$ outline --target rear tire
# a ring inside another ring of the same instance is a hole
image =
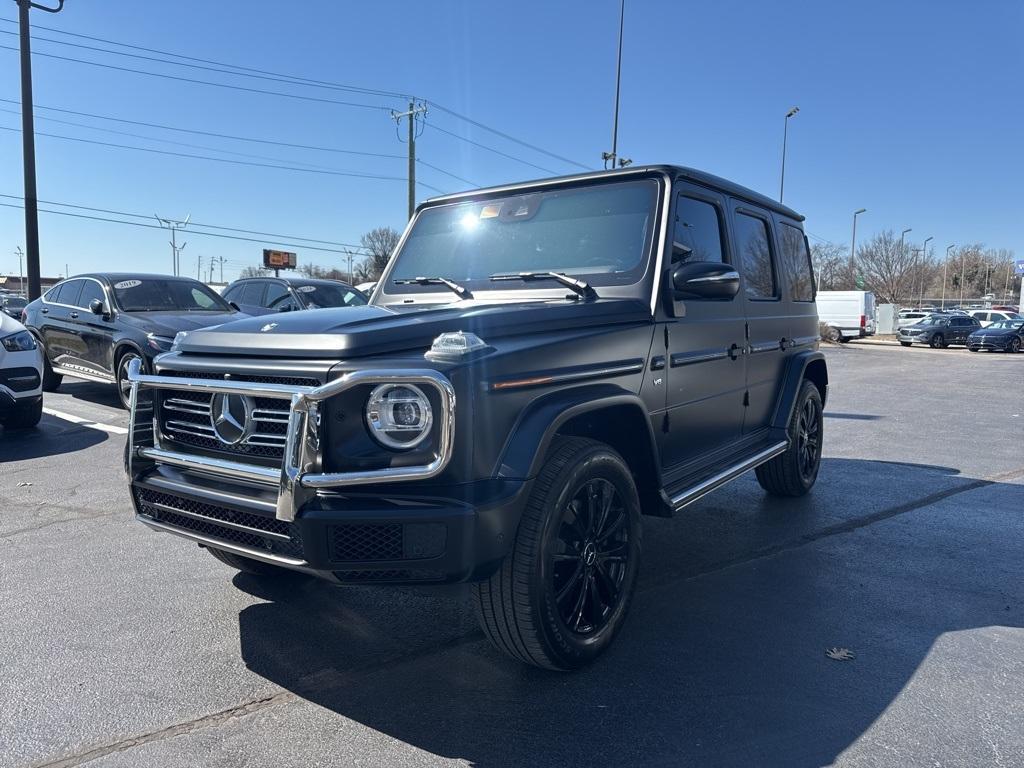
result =
[[[257,560],[210,547],[206,547],[207,551],[215,558],[221,562],[240,571],[254,576],[271,577],[291,575],[287,569],[276,566]]]
[[[813,487],[819,471],[822,446],[823,424],[823,408],[820,392],[812,382],[804,379],[788,426],[789,446],[785,452],[756,468],[755,473],[760,486],[770,494],[778,496],[797,497],[804,495]]]
[[[1007,350],[1011,353],[1019,353],[1021,349],[1021,340],[1018,338],[1013,338]]]
[[[18,403],[6,414],[0,418],[0,423],[7,429],[26,429],[34,427],[39,423],[42,413],[42,399],[41,397],[32,403]]]
[[[826,333],[825,339],[829,342],[834,343],[838,343],[842,340],[842,336],[839,330],[835,327],[829,326]]]
[[[611,447],[591,439],[558,436],[553,441],[527,503],[511,550],[496,573],[473,587],[480,626],[497,649],[525,663],[552,670],[574,670],[589,664],[608,648],[623,625],[636,583],[641,546],[640,504],[633,478],[623,459]]]
[[[899,341],[900,345],[904,347],[908,347],[912,346],[912,342]]]

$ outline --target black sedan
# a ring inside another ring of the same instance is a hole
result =
[[[1024,344],[1024,319],[1010,319],[995,322],[988,326],[975,331],[968,336],[967,343],[968,349],[974,352],[981,350],[1002,351],[1015,353],[1020,352]]]
[[[24,298],[14,295],[2,295],[0,298],[0,311],[15,319],[20,320],[22,311],[26,307],[27,302]]]
[[[92,273],[76,276],[58,284],[26,307],[24,323],[45,350],[43,386],[44,391],[56,391],[65,375],[99,382],[116,384],[122,405],[127,408],[130,386],[127,381],[127,369],[132,359],[141,359],[145,369],[149,370],[154,356],[170,350],[177,333],[212,326],[245,316],[234,309],[213,290],[191,278],[141,274]]]
[[[955,315],[933,314],[915,324],[900,328],[897,334],[897,339],[901,345],[908,347],[915,343],[926,344],[936,349],[944,348],[952,344],[966,344],[968,336],[973,332],[980,328],[980,322],[973,317]]]
[[[223,297],[244,312],[251,315],[258,315],[307,309],[328,308],[365,305],[368,301],[367,296],[353,286],[337,280],[287,277],[259,277],[238,279],[224,290]]]

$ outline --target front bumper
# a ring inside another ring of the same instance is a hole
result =
[[[132,498],[137,520],[157,530],[171,533],[210,547],[344,583],[439,584],[484,579],[500,564],[512,541],[529,491],[528,481],[482,481],[452,488],[417,487],[415,493],[321,492],[307,502],[291,522],[275,518],[276,500],[272,491],[237,481],[227,481],[187,470],[162,465],[132,479]]]
[[[183,536],[205,546],[346,582],[435,583],[463,581],[487,575],[505,554],[514,535],[526,494],[524,482],[488,480],[452,486],[429,485],[450,463],[453,446],[455,396],[449,380],[434,370],[369,370],[353,372],[317,387],[176,376],[143,375],[137,361],[130,367],[131,411],[126,463],[137,519],[153,528]],[[320,403],[358,385],[396,382],[435,388],[442,405],[435,421],[439,431],[432,459],[425,464],[374,470],[324,472],[321,444]],[[154,398],[139,397],[142,390],[215,393],[277,398],[289,403],[283,465],[277,468],[191,453],[161,442],[161,430],[153,411]]]

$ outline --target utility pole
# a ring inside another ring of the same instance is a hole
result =
[[[964,294],[964,287],[965,275],[966,261],[964,249],[961,249],[961,275],[960,298],[959,305],[961,309],[963,308]]]
[[[923,250],[922,267],[926,266],[928,259],[928,253],[927,249],[929,241],[934,239],[931,235],[923,242]],[[923,305],[923,298],[925,287],[925,269],[921,269],[921,289],[919,306]]]
[[[945,305],[945,295],[948,266],[949,254],[950,250],[955,247],[955,244],[950,244],[946,250],[946,257],[944,263],[942,294],[942,302],[941,307],[944,311]]]
[[[186,216],[185,220],[181,221],[162,218],[155,214],[153,214],[162,227],[170,229],[172,236],[170,243],[172,247],[172,274],[176,276],[180,274],[179,266],[180,264],[179,257],[180,251],[186,247],[187,242],[183,242],[179,247],[176,242],[176,234],[179,229],[184,229],[188,224],[190,220],[190,214]]]
[[[415,168],[416,158],[415,148],[416,132],[416,116],[427,114],[427,104],[421,103],[418,107],[414,101],[409,101],[409,111],[400,113],[394,111],[390,112],[392,117],[399,125],[403,117],[408,119],[408,195],[408,215],[411,220],[415,210],[416,190]]]
[[[33,8],[56,14],[63,9],[64,0],[55,0],[58,4],[55,9],[29,0],[16,0],[19,7],[20,62],[21,68],[21,91],[25,218],[28,280],[28,299],[32,301],[40,296],[40,262],[38,224],[38,208],[35,159],[30,30],[29,10]]]
[[[197,280],[201,282],[202,268],[202,256],[197,254]]]
[[[24,253],[19,245],[14,252],[17,256],[19,261],[19,291],[20,295],[25,296],[26,294],[24,282],[24,274],[22,268],[22,261]]]

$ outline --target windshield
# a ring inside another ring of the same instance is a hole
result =
[[[644,274],[653,234],[658,185],[652,178],[503,196],[472,202],[460,202],[423,210],[400,252],[383,291],[390,294],[448,290],[440,285],[395,285],[396,280],[440,276],[479,291],[496,289],[489,276],[500,273],[555,271],[582,278],[594,286],[636,283]],[[502,291],[520,286],[535,290],[539,283],[500,283]]]
[[[27,306],[27,300],[19,297],[5,297],[1,300],[5,306],[17,308],[23,308]]]
[[[941,316],[937,315],[933,315],[924,319],[920,321],[919,325],[943,325],[948,322],[948,318]]]
[[[196,281],[155,277],[142,277],[121,280],[113,284],[113,291],[116,303],[124,311],[194,311],[231,312],[231,308],[220,296],[206,286]]]
[[[996,329],[1018,330],[1024,327],[1024,319],[1012,319],[1008,320],[1004,320],[993,322],[990,327]]]
[[[294,289],[300,297],[307,309],[365,305],[367,303],[366,298],[360,293],[349,286],[328,284],[295,285]]]

